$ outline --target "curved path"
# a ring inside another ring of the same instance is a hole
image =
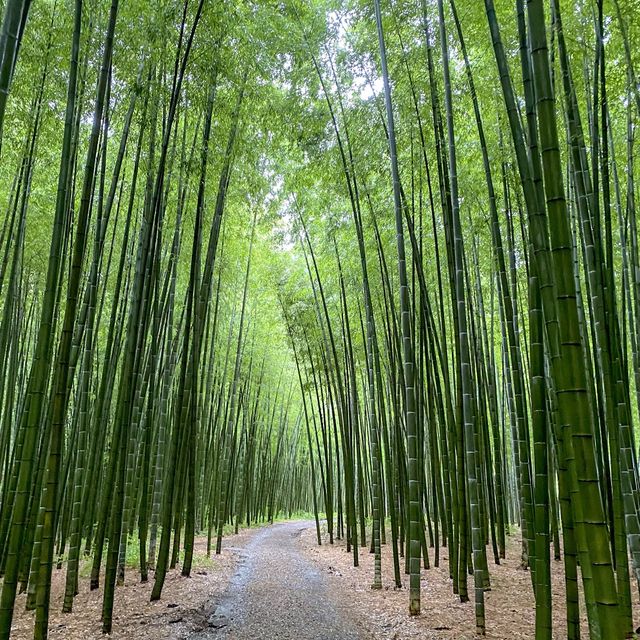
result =
[[[210,620],[208,629],[190,636],[191,640],[366,640],[372,636],[361,630],[331,593],[325,576],[305,558],[300,540],[301,533],[315,524],[311,522],[287,522],[258,530],[244,548],[233,549],[240,555],[239,566]]]

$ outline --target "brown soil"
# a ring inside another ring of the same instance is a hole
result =
[[[238,553],[235,547],[243,545],[253,534],[253,530],[243,530],[238,535],[225,538],[222,555],[206,559],[206,538],[197,538],[194,554],[193,570],[190,578],[182,578],[179,568],[168,572],[161,599],[155,602],[149,602],[154,575],[150,573],[150,581],[142,585],[139,580],[139,573],[135,568],[127,569],[124,585],[116,589],[112,636],[104,636],[101,631],[102,589],[90,591],[88,577],[80,577],[79,592],[74,601],[74,613],[66,614],[61,612],[65,583],[65,570],[54,570],[53,579],[49,631],[49,638],[64,640],[96,640],[107,637],[117,640],[181,640],[208,626],[208,621],[217,600],[225,589],[235,567]],[[17,598],[11,637],[17,640],[33,638],[34,612],[24,610],[26,597],[23,593]],[[81,576],[88,576],[89,568],[81,567]]]
[[[382,559],[383,587],[381,591],[370,590],[373,574],[373,556],[367,548],[360,548],[360,567],[353,568],[353,553],[347,553],[344,540],[329,546],[325,529],[322,547],[317,547],[314,522],[291,523],[293,534],[286,526],[278,525],[270,531],[246,530],[226,538],[222,555],[206,559],[206,538],[197,538],[192,578],[181,578],[179,568],[169,572],[160,602],[151,603],[149,599],[152,583],[140,584],[136,569],[128,569],[125,586],[117,587],[112,639],[177,640],[219,637],[220,632],[227,638],[289,638],[288,631],[296,627],[287,620],[301,607],[305,613],[305,637],[316,639],[329,637],[317,631],[319,626],[326,630],[327,622],[315,626],[309,607],[324,608],[355,636],[391,640],[476,640],[473,602],[463,603],[452,592],[447,568],[448,550],[442,548],[441,567],[422,571],[422,614],[416,617],[408,616],[408,589],[394,589],[392,556],[389,544],[384,546]],[[498,566],[490,566],[492,589],[485,594],[487,640],[533,640],[535,615],[530,574],[520,567],[520,544],[518,536],[509,538],[506,559]],[[103,590],[89,591],[87,577],[82,578],[72,614],[61,614],[65,575],[64,569],[54,571],[49,636],[55,640],[97,640],[103,637],[100,620]],[[566,637],[562,562],[553,562],[554,628],[557,640]],[[25,595],[17,598],[12,638],[26,640],[32,637],[34,614],[24,610]],[[640,621],[639,593],[633,590],[634,621]],[[330,640],[342,640],[352,636],[339,630]],[[282,561],[273,554],[281,549],[291,555]],[[217,622],[220,602],[228,618]],[[584,637],[589,636],[583,619]]]
[[[475,634],[475,619],[473,599],[473,578],[469,576],[470,602],[461,603],[459,597],[453,594],[448,573],[448,549],[441,549],[441,567],[422,571],[422,614],[416,617],[408,616],[408,577],[404,573],[404,563],[401,558],[403,587],[395,590],[393,578],[393,562],[390,544],[383,546],[382,557],[383,590],[372,591],[374,557],[367,548],[360,548],[359,567],[353,568],[353,553],[347,553],[345,543],[340,540],[329,546],[325,530],[322,547],[317,547],[315,525],[303,534],[307,544],[308,554],[328,577],[335,589],[349,592],[345,600],[355,618],[377,638],[388,640],[474,640],[481,637]],[[486,638],[492,640],[534,640],[535,608],[530,574],[520,566],[520,541],[518,536],[508,538],[506,558],[499,566],[490,564],[491,590],[485,593],[486,619]],[[552,578],[554,639],[566,638],[566,616],[564,604],[563,562],[552,561]],[[637,626],[640,616],[640,604],[637,590],[632,590],[634,620]],[[583,637],[589,638],[585,615],[583,616]],[[430,559],[433,564],[433,549],[430,549]],[[580,609],[584,613],[584,602]]]

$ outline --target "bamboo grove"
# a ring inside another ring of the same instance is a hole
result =
[[[0,428],[0,638],[8,638],[18,606],[33,611],[34,638],[47,638],[54,577],[64,576],[63,612],[71,614],[87,566],[89,589],[102,589],[102,631],[112,632],[119,587],[126,580],[150,581],[150,599],[160,599],[168,570],[191,574],[197,535],[207,539],[207,553],[220,553],[226,531],[303,512],[314,513],[318,545],[343,538],[356,566],[362,553],[375,555],[372,588],[408,586],[409,615],[429,615],[429,601],[421,591],[421,570],[446,562],[453,592],[475,609],[476,633],[492,628],[483,601],[491,583],[490,566],[517,552],[535,595],[535,638],[611,640],[633,636],[632,605],[640,587],[640,500],[636,434],[640,414],[640,259],[635,204],[635,131],[640,112],[638,4],[635,0],[502,0],[466,3],[449,0],[241,0],[166,0],[156,3],[85,0],[5,0],[0,31]],[[382,573],[382,546],[391,547],[393,575]],[[564,592],[552,598],[552,572],[564,576]],[[134,548],[138,567],[126,562]]]

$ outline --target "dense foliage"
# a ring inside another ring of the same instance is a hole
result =
[[[529,570],[536,603],[536,640],[552,638],[551,562],[564,561],[567,639],[579,639],[581,595],[593,640],[632,637],[632,583],[640,582],[640,500],[636,433],[640,404],[640,256],[635,206],[635,128],[639,115],[637,0],[505,0],[459,3],[441,0],[184,1],[132,2],[5,0],[0,37],[0,282],[0,638],[9,638],[17,593],[26,591],[38,639],[47,636],[52,571],[66,570],[65,611],[72,611],[83,553],[92,563],[91,588],[104,587],[103,629],[109,633],[128,545],[139,546],[141,580],[155,579],[150,597],[160,599],[165,577],[183,551],[182,574],[189,576],[198,531],[219,554],[225,529],[307,510],[326,522],[329,539],[345,538],[356,565],[363,547],[376,556],[372,588],[382,588],[380,544],[392,545],[396,586],[409,576],[409,614],[421,612],[420,566],[439,565],[445,544],[453,591],[467,602],[471,575],[478,633],[485,633],[484,593],[490,586],[489,564],[503,559],[511,524],[522,530],[522,565]]]

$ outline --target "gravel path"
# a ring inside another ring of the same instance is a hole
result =
[[[190,640],[366,640],[371,636],[360,629],[341,606],[338,598],[329,590],[326,577],[304,557],[300,537],[305,530],[314,526],[314,522],[289,522],[260,529],[243,548],[234,549],[240,556],[239,566],[209,623],[209,629],[190,636]]]

